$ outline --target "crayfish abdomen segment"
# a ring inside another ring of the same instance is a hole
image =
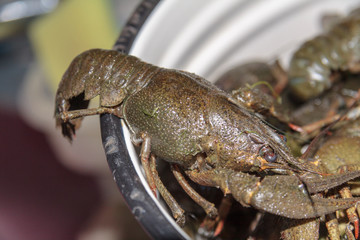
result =
[[[158,68],[150,64],[145,63],[133,56],[125,55],[115,51],[99,49],[91,49],[79,55],[74,59],[65,73],[58,87],[57,98],[62,98],[68,100],[81,94],[84,93],[84,100],[89,100],[100,94],[100,106],[114,106],[120,104],[126,96],[125,94],[130,94],[139,89],[146,84],[148,79],[154,74]]]
[[[359,53],[359,42],[360,24],[359,9],[356,9],[347,17],[343,19],[336,24],[326,33],[304,43],[294,54],[290,63],[289,72],[290,86],[292,93],[300,99],[304,101],[317,96],[330,88],[336,79],[334,72],[341,71],[359,72],[359,64],[360,60]]]
[[[110,50],[93,49],[85,52],[77,56],[72,62],[65,73],[59,85],[56,95],[56,100],[55,115],[57,126],[62,126],[64,135],[71,140],[72,136],[80,125],[83,116],[105,113],[114,113],[113,109],[121,104],[124,98],[142,88],[161,68],[143,62],[138,58]],[[98,109],[86,110],[89,101],[98,95],[100,95],[100,106],[104,109]]]

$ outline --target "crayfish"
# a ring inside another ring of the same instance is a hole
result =
[[[294,54],[290,63],[289,72],[290,86],[293,94],[303,101],[317,96],[329,89],[333,83],[340,79],[339,73],[346,71],[354,72],[355,73],[359,72],[360,50],[360,7],[351,12],[348,16],[341,18],[326,32],[304,43]]]
[[[160,68],[143,62],[138,58],[110,50],[93,49],[82,53],[73,60],[63,77],[56,94],[55,116],[57,125],[61,126],[63,135],[71,140],[84,116],[100,114],[112,114],[124,120],[131,133],[133,145],[141,146],[140,157],[149,186],[154,193],[158,190],[170,208],[176,221],[183,226],[185,221],[185,213],[164,186],[156,171],[155,159],[160,158],[170,163],[172,172],[179,183],[192,199],[204,209],[209,218],[215,219],[218,213],[214,205],[199,195],[184,178],[183,173],[197,184],[219,188],[226,195],[230,195],[243,206],[252,207],[261,211],[292,219],[312,219],[354,206],[360,198],[325,198],[320,194],[360,176],[359,170],[333,174],[324,174],[317,169],[318,161],[311,161],[293,156],[280,135],[230,95],[221,90],[199,76],[184,71]],[[98,108],[87,109],[89,101],[100,94],[100,104]]]
[[[293,55],[288,72],[281,70],[282,76],[278,76],[279,70],[278,63],[271,65],[259,62],[246,64],[231,70],[222,77],[216,84],[226,90],[243,106],[260,113],[270,122],[275,116],[278,125],[288,124],[287,136],[301,142],[297,145],[302,145],[313,138],[318,139],[310,144],[312,150],[317,150],[312,159],[318,162],[318,172],[330,174],[335,174],[358,170],[359,166],[359,108],[351,109],[350,105],[359,100],[358,84],[354,84],[348,79],[351,73],[359,73],[359,15],[359,9],[355,9],[346,18],[339,18],[327,32],[305,42]],[[326,224],[330,239],[337,239],[344,234],[349,239],[354,239],[358,237],[358,222],[359,208],[357,204],[345,211],[350,223],[346,224],[345,230],[339,231],[338,223],[344,223],[344,217],[339,218],[340,213],[326,215]],[[319,238],[319,218],[284,221],[282,235],[282,239],[298,239],[302,238],[313,239]],[[350,181],[338,187],[322,193],[324,198],[335,198],[339,196],[350,199],[358,194],[356,181]],[[322,131],[322,140],[317,135],[321,130],[321,128],[329,124],[336,126]],[[314,144],[324,142],[321,147],[314,147]],[[355,237],[352,232],[351,222],[355,229]],[[300,131],[300,135],[296,135],[292,130]],[[290,81],[289,85],[284,84],[288,77]],[[357,85],[354,90],[347,87]],[[278,103],[277,98],[282,99],[282,104]],[[344,108],[348,110],[348,114],[344,114]],[[305,154],[300,158],[308,159]],[[349,125],[341,126],[350,121]],[[358,74],[357,79],[353,82],[358,82]],[[323,136],[328,134],[332,136]]]
[[[279,70],[282,74],[286,74],[277,62],[271,64],[260,62],[253,62],[238,66],[224,74],[215,84],[227,90],[237,102],[252,111],[260,112],[267,122],[271,121],[286,134],[288,143],[291,147],[292,153],[297,155],[301,146],[310,142],[315,135],[315,139],[307,150],[319,150],[308,158],[305,153],[301,158],[318,161],[318,172],[333,174],[350,171],[359,170],[359,159],[358,155],[360,148],[358,143],[359,139],[359,107],[349,107],[359,100],[358,81],[357,76],[348,77],[344,86],[340,88],[335,86],[324,94],[308,101],[296,107],[289,97],[288,85],[285,89],[276,87],[283,84],[284,76],[279,75]],[[281,238],[286,239],[319,239],[320,218],[315,219],[289,220],[276,219],[281,223],[279,229],[274,231],[282,232]],[[334,214],[327,215],[326,224],[331,239],[337,239],[342,235],[346,234],[349,239],[355,239],[350,222],[354,225],[356,238],[358,234],[358,215],[355,211],[355,207],[346,210],[350,223],[346,224],[346,231],[340,231]],[[324,193],[323,197],[332,198],[339,195],[345,198],[352,198],[352,194],[358,195],[358,192],[354,192],[354,180]],[[312,131],[319,131],[329,119],[339,119],[334,127],[325,129],[319,136]],[[292,120],[306,125],[297,129],[301,129],[301,133],[293,132]],[[259,226],[255,233],[256,237],[271,226],[267,223],[262,223],[266,227]],[[274,221],[273,217],[265,215],[266,221]],[[348,113],[339,118],[340,113],[345,109]],[[329,137],[325,136],[328,132],[333,134]],[[278,99],[287,100],[279,103]],[[351,192],[347,185],[351,184]],[[234,73],[241,73],[241,75],[234,75]],[[341,222],[342,224],[345,218],[341,218]],[[325,141],[321,146],[316,146]],[[325,116],[332,114],[330,118]],[[287,127],[283,123],[289,123]]]

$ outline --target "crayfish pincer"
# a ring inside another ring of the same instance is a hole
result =
[[[162,184],[154,165],[156,157],[163,159],[171,164],[171,168],[177,180],[184,189],[206,212],[210,216],[215,217],[217,213],[215,206],[195,192],[180,174],[186,173],[197,184],[220,188],[226,194],[232,194],[234,198],[244,206],[249,206],[284,217],[300,219],[317,217],[342,209],[348,208],[360,200],[356,198],[344,199],[328,199],[320,197],[316,194],[360,176],[360,171],[324,176],[317,171],[315,163],[295,158],[291,155],[284,141],[274,130],[264,123],[255,115],[240,105],[227,94],[197,75],[183,71],[160,68],[143,62],[136,57],[109,50],[94,49],[84,52],[75,58],[65,73],[57,91],[55,115],[57,124],[62,127],[63,134],[71,140],[84,116],[107,113],[116,115],[124,120],[131,133],[133,143],[141,147],[140,156],[147,180],[152,190],[158,189],[160,193],[171,209],[174,216],[181,225],[185,222],[183,211]],[[100,107],[87,110],[89,100],[100,94]]]

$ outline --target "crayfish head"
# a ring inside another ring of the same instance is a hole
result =
[[[290,153],[290,151],[286,145],[286,138],[278,134],[270,128],[264,127],[262,135],[252,132],[247,134],[250,143],[249,145],[250,147],[249,152],[257,158],[257,166],[259,171],[265,170],[269,170],[276,173],[284,174],[284,172],[297,172],[302,170],[303,168],[302,164]]]

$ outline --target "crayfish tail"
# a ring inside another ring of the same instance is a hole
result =
[[[64,99],[61,94],[58,95],[58,99],[56,101],[56,108],[55,112],[56,126],[61,127],[63,136],[67,138],[71,142],[75,134],[76,130],[80,128],[83,117],[78,117],[74,118],[72,112],[75,110],[86,109],[89,104],[89,100],[84,100],[84,93],[81,94],[68,100]]]
[[[61,124],[62,132],[63,136],[67,138],[71,143],[74,135],[75,137],[75,125],[69,122],[64,122],[62,123]]]

